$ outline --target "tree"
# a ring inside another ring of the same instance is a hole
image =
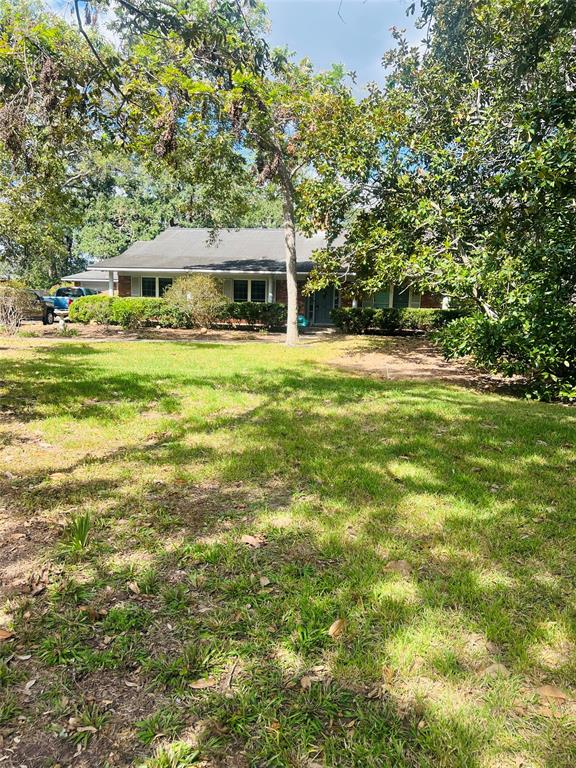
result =
[[[54,15],[46,12],[39,5],[3,0],[0,4],[0,188],[0,258],[13,272],[34,277],[48,286],[69,269],[77,266],[72,250],[73,230],[81,221],[90,174],[84,158],[96,142],[91,108],[101,97],[105,86],[100,77],[100,69],[76,30]]]
[[[155,169],[147,168],[139,156],[118,152],[94,158],[94,173],[92,177],[92,196],[84,211],[81,225],[74,233],[73,252],[80,258],[101,260],[116,256],[137,240],[153,239],[168,226],[216,228],[242,226],[278,226],[280,222],[279,202],[267,189],[259,189],[253,182],[239,187],[236,193],[240,201],[229,210],[220,207],[212,201],[201,186],[188,183],[166,166],[157,163]]]
[[[532,379],[534,392],[576,397],[576,321],[574,303],[576,292],[576,98],[575,4],[569,0],[427,0],[422,3],[422,22],[430,31],[425,52],[409,48],[403,40],[385,59],[390,71],[383,91],[376,90],[359,106],[355,129],[370,150],[361,152],[356,162],[341,162],[336,171],[309,182],[305,198],[310,217],[328,219],[332,238],[346,231],[345,243],[327,250],[319,259],[316,282],[352,280],[351,290],[360,293],[405,276],[422,288],[447,294],[455,302],[470,302],[475,308],[475,316],[448,329],[445,338],[450,354],[474,354],[478,360],[508,374],[517,373]]]
[[[299,179],[313,167],[318,146],[314,138],[319,116],[329,116],[336,103],[351,102],[350,92],[342,86],[342,72],[336,70],[326,75],[314,75],[307,61],[298,66],[288,61],[284,52],[270,52],[261,34],[263,17],[260,4],[239,0],[192,6],[183,0],[167,3],[160,0],[92,4],[75,1],[79,27],[115,86],[121,106],[114,111],[115,131],[129,151],[135,151],[148,158],[161,158],[192,186],[202,185],[211,201],[229,212],[238,210],[243,201],[237,193],[257,171],[259,180],[277,185],[282,202],[288,300],[287,344],[297,343],[296,235]],[[120,63],[104,60],[83,21],[83,14],[103,6],[116,14],[115,32],[119,38]]]

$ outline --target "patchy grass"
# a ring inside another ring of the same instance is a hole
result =
[[[570,767],[576,765],[576,603],[575,599],[576,417],[573,409],[531,403],[432,382],[383,382],[332,369],[326,361],[347,350],[344,342],[288,349],[272,344],[41,343],[18,341],[2,348],[0,448],[0,541],[6,599],[0,621],[15,637],[0,642],[0,732],[9,762],[34,766],[67,765],[77,751],[81,766],[333,766],[423,768]]]

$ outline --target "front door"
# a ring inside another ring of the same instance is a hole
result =
[[[313,321],[315,325],[327,325],[332,324],[331,312],[334,307],[334,288],[332,286],[316,292],[313,295],[314,308]]]

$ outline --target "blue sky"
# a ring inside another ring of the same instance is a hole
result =
[[[423,32],[414,28],[414,16],[406,16],[407,0],[342,0],[341,6],[338,0],[267,0],[271,22],[270,40],[273,45],[286,45],[300,58],[306,56],[320,69],[328,68],[332,63],[339,63],[356,72],[359,87],[371,81],[381,82],[384,74],[381,64],[382,54],[394,45],[389,28],[394,26],[406,30],[409,42],[418,42],[423,36]]]
[[[409,42],[418,42],[423,36],[423,32],[415,29],[413,16],[405,16],[409,0],[341,0],[287,0],[267,0],[271,25],[269,36],[271,44],[275,46],[287,46],[299,58],[308,57],[318,69],[325,69],[334,63],[343,64],[347,70],[357,72],[357,90],[362,91],[362,86],[371,81],[381,82],[383,75],[381,63],[382,56],[393,44],[390,28],[395,26],[406,30]],[[61,12],[71,4],[65,0],[47,0],[50,4]]]

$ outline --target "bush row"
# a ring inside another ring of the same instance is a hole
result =
[[[370,331],[378,331],[389,334],[405,331],[415,331],[428,332],[437,330],[456,318],[461,317],[463,312],[459,310],[392,308],[360,308],[347,307],[332,310],[332,318],[335,326],[345,333],[360,334]]]
[[[194,322],[185,309],[162,298],[132,297],[112,297],[105,295],[80,297],[70,305],[69,318],[72,322],[118,325],[124,328],[135,329],[152,326],[159,326],[169,328],[194,328]],[[286,306],[274,303],[240,302],[228,305],[222,313],[221,323],[226,325],[263,326],[270,329],[282,327],[286,322]]]

